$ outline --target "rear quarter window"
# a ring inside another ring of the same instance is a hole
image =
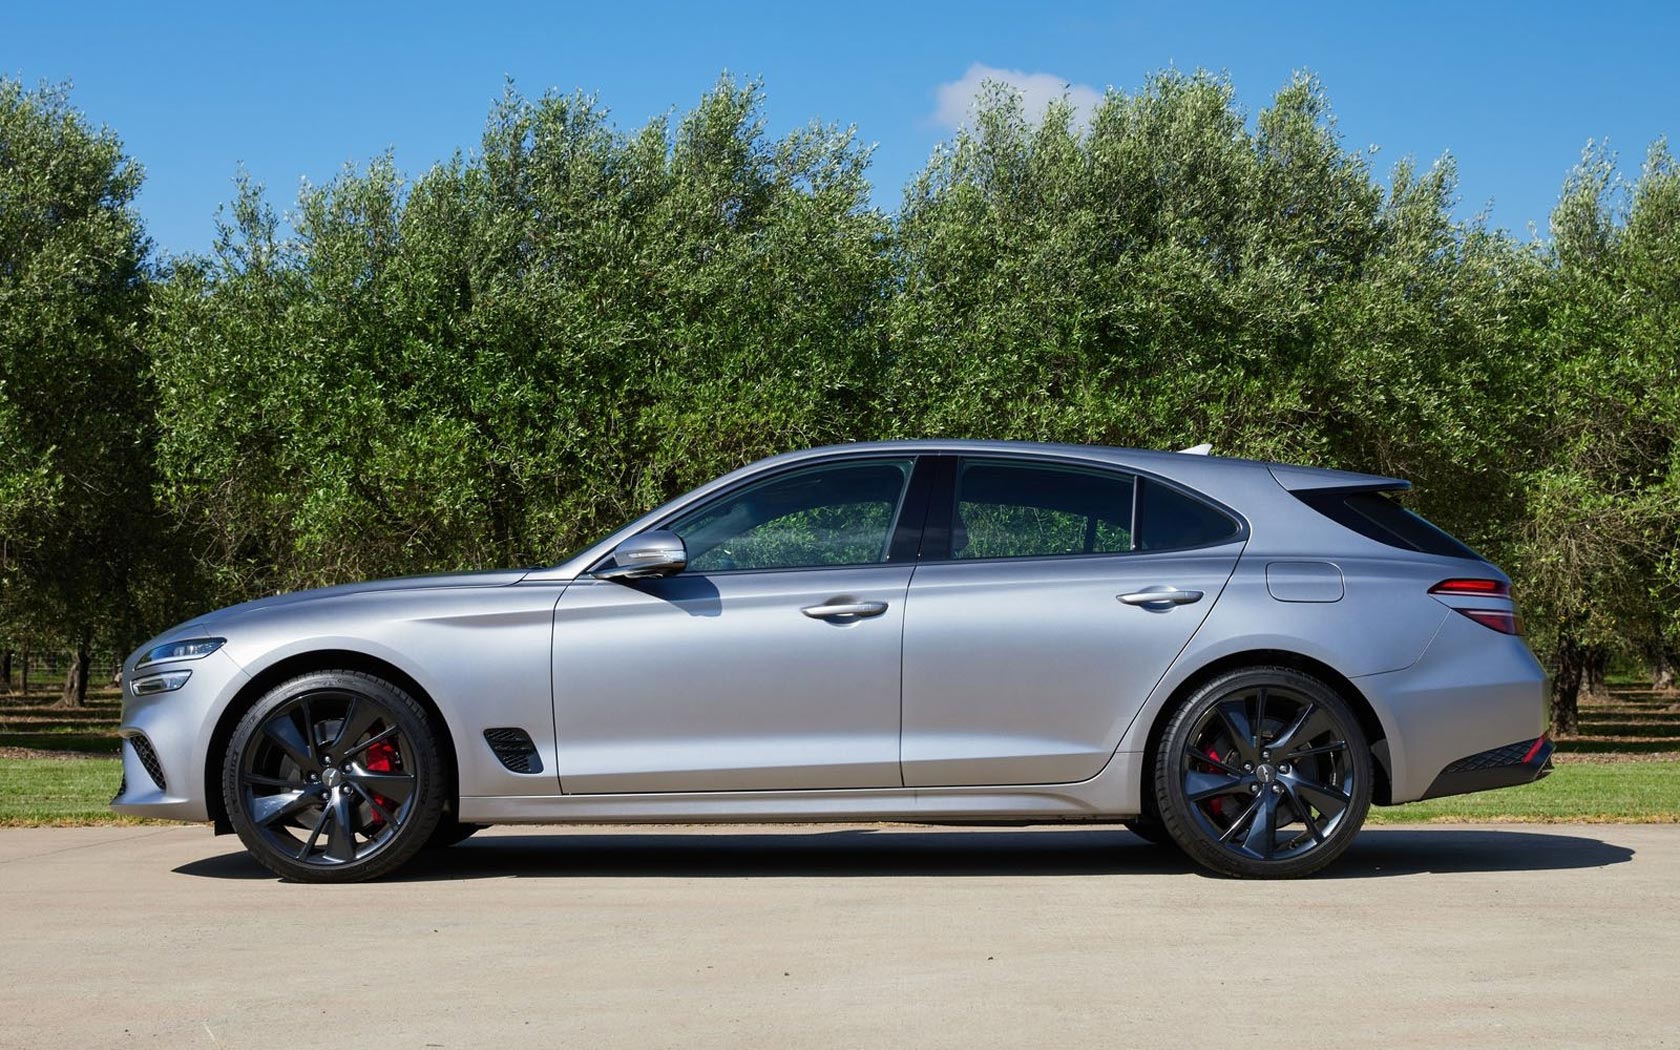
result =
[[[1148,478],[1141,478],[1138,488],[1138,502],[1136,512],[1136,549],[1142,551],[1182,549],[1209,546],[1237,539],[1241,532],[1241,524],[1223,511],[1186,493]]]

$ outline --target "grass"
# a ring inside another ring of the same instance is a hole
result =
[[[91,692],[88,705],[79,709],[61,709],[53,706],[57,693],[36,692],[27,697],[0,696],[0,827],[143,823],[113,814],[107,806],[122,777],[116,728],[120,717],[120,696],[114,689]]]
[[[1680,696],[1615,684],[1608,699],[1582,700],[1580,733],[1559,739],[1558,771],[1538,784],[1392,807],[1374,807],[1369,820],[1379,824],[1434,822],[1643,822],[1680,823]],[[121,700],[113,690],[92,694],[87,708],[68,710],[52,707],[53,695],[0,697],[0,827],[138,823],[112,814],[107,805],[121,777],[116,730]]]
[[[107,802],[116,791],[121,775],[121,761],[115,758],[8,758],[0,759],[0,827],[141,823],[136,819],[119,817],[108,809]]]
[[[1680,823],[1680,759],[1602,763],[1564,762],[1549,778],[1530,785],[1432,800],[1393,807],[1373,807],[1368,821],[1375,824],[1442,822],[1581,822],[1604,823],[1631,822]]]

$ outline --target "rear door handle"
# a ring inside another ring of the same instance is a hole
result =
[[[880,615],[888,609],[888,603],[879,601],[833,601],[802,608],[801,612],[807,617],[821,619],[860,618]]]
[[[1139,591],[1117,595],[1118,600],[1128,605],[1143,606],[1162,604],[1180,605],[1193,603],[1202,599],[1203,591],[1183,589],[1167,586],[1153,586]]]

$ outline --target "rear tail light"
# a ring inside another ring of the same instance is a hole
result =
[[[1476,609],[1455,609],[1461,614],[1483,625],[1501,633],[1509,635],[1522,635],[1522,626],[1520,618],[1514,611]]]
[[[1510,587],[1504,580],[1485,578],[1448,578],[1431,587],[1429,593],[1433,595],[1462,598],[1510,599]],[[1448,602],[1450,608],[1484,626],[1507,635],[1520,635],[1522,631],[1521,619],[1513,609],[1467,608]]]
[[[1451,578],[1440,582],[1431,588],[1429,593],[1434,594],[1470,597],[1510,597],[1509,585],[1502,580],[1481,578]]]

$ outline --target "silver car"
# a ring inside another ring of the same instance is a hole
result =
[[[1389,497],[1404,480],[1185,453],[1012,443],[940,441],[861,444],[784,454],[743,468],[664,505],[560,564],[541,568],[385,580],[267,598],[198,617],[149,641],[124,664],[123,783],[112,807],[122,814],[214,823],[280,876],[303,881],[353,881],[389,873],[428,845],[447,845],[488,824],[727,821],[1117,822],[1229,876],[1297,876],[1322,868],[1350,845],[1370,806],[1530,782],[1551,770],[1543,672],[1524,643],[1505,574]]]

